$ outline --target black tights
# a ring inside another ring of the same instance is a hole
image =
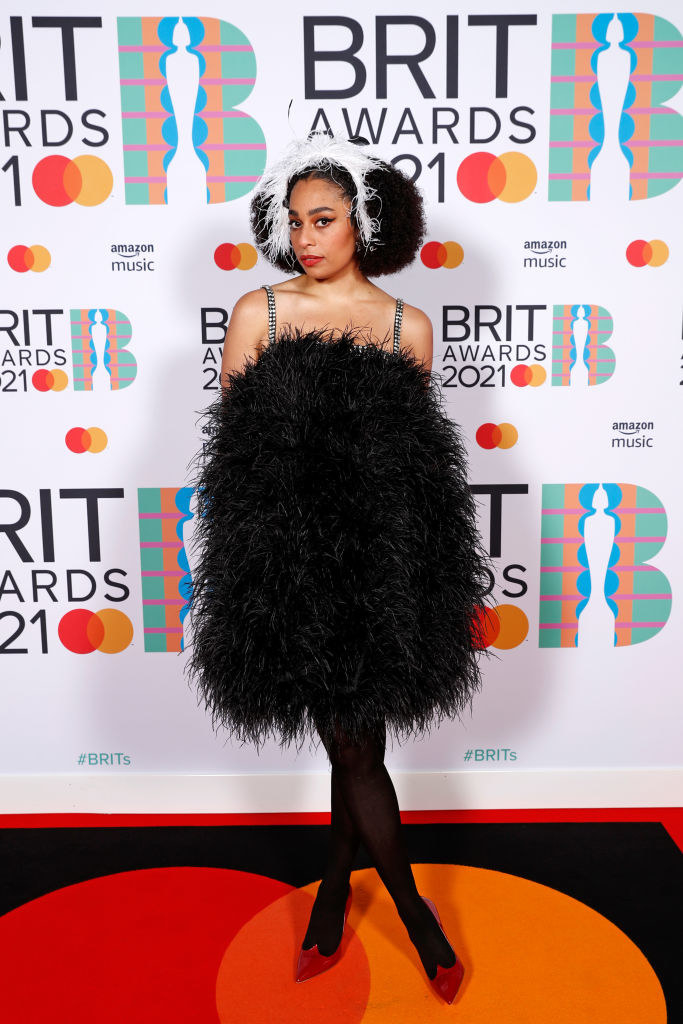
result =
[[[399,808],[394,787],[384,763],[386,738],[383,730],[381,735],[367,734],[360,743],[352,744],[339,731],[331,738],[320,733],[331,763],[331,836],[327,865],[317,894],[303,946],[307,949],[317,943],[321,955],[330,955],[337,947],[341,938],[343,915],[352,865],[361,840],[391,896],[429,977],[435,976],[437,963],[447,967],[454,963],[455,956],[431,912],[418,893],[409,860],[403,846]]]

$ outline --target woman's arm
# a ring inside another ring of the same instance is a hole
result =
[[[230,317],[224,340],[221,368],[221,382],[224,387],[228,387],[228,372],[241,371],[249,357],[257,358],[264,338],[268,333],[267,295],[263,289],[257,289],[242,296],[235,305]]]
[[[403,319],[401,337],[401,345],[412,350],[412,354],[423,363],[431,373],[433,354],[433,330],[431,321],[424,312],[415,307],[405,304],[403,312]]]

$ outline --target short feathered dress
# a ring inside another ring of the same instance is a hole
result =
[[[480,685],[481,623],[491,579],[476,527],[476,510],[466,481],[466,454],[457,428],[443,411],[441,396],[426,367],[399,345],[402,304],[397,302],[393,349],[373,342],[360,343],[357,330],[336,334],[276,329],[274,293],[268,288],[270,339],[257,359],[248,359],[205,413],[204,444],[195,461],[196,515],[192,545],[191,632],[186,669],[211,715],[214,728],[225,728],[234,739],[259,745],[274,736],[283,747],[320,733],[359,741],[369,731],[386,730],[402,739],[427,732],[433,723],[461,714]]]

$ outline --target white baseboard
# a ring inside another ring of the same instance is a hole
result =
[[[230,813],[312,812],[329,810],[329,775],[326,771],[305,773],[197,774],[105,773],[49,775],[0,775],[0,814],[43,813]],[[602,770],[524,771],[392,772],[402,810],[485,810],[500,809],[632,807],[683,807],[683,768]]]

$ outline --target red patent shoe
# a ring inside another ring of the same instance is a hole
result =
[[[429,979],[432,986],[439,996],[450,1004],[454,1001],[464,976],[464,968],[460,960],[456,958],[455,963],[449,967],[437,966],[437,972],[434,978]],[[433,902],[426,897],[422,898],[434,915],[445,939],[448,940],[443,929],[437,909]]]
[[[317,944],[308,949],[301,948],[299,955],[296,976],[296,982],[302,982],[311,978],[334,966],[341,957],[341,939],[339,945],[333,954],[326,956],[319,953]],[[343,928],[344,930],[350,910],[352,898],[351,885],[349,890],[345,907]]]

